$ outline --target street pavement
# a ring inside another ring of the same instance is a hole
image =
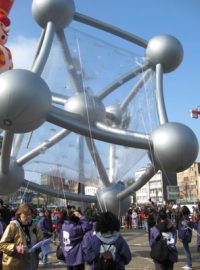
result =
[[[148,240],[148,234],[142,229],[122,229],[121,232],[123,236],[127,241],[131,250],[132,254],[132,259],[130,263],[126,267],[127,270],[155,270],[154,264],[152,260],[149,255],[150,250]],[[47,269],[62,270],[66,270],[66,265],[62,262],[58,262],[55,255],[55,251],[49,255],[49,259],[47,265],[40,265],[38,269]],[[191,249],[192,257],[193,261],[193,265],[192,270],[200,270],[200,255],[197,251],[196,244],[196,234],[194,230],[193,235],[193,239],[190,245]],[[174,270],[180,270],[185,264],[185,257],[181,242],[178,241],[177,245],[179,254],[179,260],[174,266]],[[86,270],[89,270],[88,266],[86,266]],[[55,248],[57,246],[54,246],[54,250]]]

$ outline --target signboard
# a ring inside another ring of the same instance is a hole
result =
[[[169,186],[168,184],[167,189],[167,199],[170,200],[174,200],[179,199],[180,195],[179,186],[171,186],[173,185]]]

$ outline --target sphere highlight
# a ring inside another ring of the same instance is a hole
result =
[[[38,24],[43,28],[45,28],[48,22],[52,22],[54,23],[57,30],[64,28],[69,25],[73,18],[73,17],[75,10],[75,6],[73,0],[41,0],[33,0],[32,7],[32,12],[33,16]]]
[[[152,135],[153,149],[153,154],[154,160],[160,169],[165,171],[174,172],[178,172],[182,171],[186,169],[193,164],[197,157],[199,148],[198,141],[195,135],[191,129],[183,124],[179,123],[168,123],[163,125],[162,125],[153,131]]]
[[[148,60],[155,65],[158,64],[162,64],[163,66],[163,70],[165,73],[170,72],[174,70],[179,66],[182,61],[183,57],[183,48],[179,40],[172,36],[168,35],[161,35],[159,36],[153,37],[148,43],[148,45],[146,49],[145,55],[147,59]]]
[[[6,71],[0,75],[0,83],[1,87],[0,90],[0,128],[17,133],[23,133],[31,131],[37,128],[46,120],[46,116],[51,107],[51,94],[49,89],[47,85],[42,78],[38,76],[38,75],[27,70],[17,69]]]

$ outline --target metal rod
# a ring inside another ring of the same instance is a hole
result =
[[[62,105],[66,105],[65,104],[68,99],[68,97],[64,95],[53,92],[52,93],[52,102],[56,104]]]
[[[50,52],[54,36],[55,32],[55,27],[53,22],[48,22],[45,32],[45,33],[44,37],[42,41],[43,41],[36,59],[35,60],[32,69],[32,71],[38,74],[40,76],[43,70]]]
[[[106,134],[111,135],[113,137],[113,141],[110,141],[110,142],[114,144],[118,144],[135,148],[146,149],[147,151],[152,144],[151,140],[150,142],[150,137],[149,135],[144,133],[134,132],[117,128],[111,127],[106,125],[102,123],[96,123],[97,128],[101,131],[104,132],[102,131],[106,132]],[[127,143],[120,143],[120,139],[124,139],[127,140]],[[118,137],[119,139],[119,144],[118,141]],[[114,141],[115,139],[116,141],[115,143]]]
[[[117,194],[117,198],[120,200],[124,198],[125,198],[133,193],[133,192],[138,190],[143,186],[154,176],[157,171],[153,165],[154,164],[150,164],[146,169],[144,173],[137,179],[137,181],[121,192]]]
[[[78,145],[79,147],[78,158],[79,164],[78,162],[79,178],[80,184],[79,182],[80,188],[80,192],[81,194],[85,194],[84,186],[85,185],[81,183],[83,182],[85,178],[84,165],[84,139],[82,135],[78,135]]]
[[[65,129],[62,130],[53,136],[45,142],[38,146],[34,149],[27,153],[23,156],[17,160],[17,163],[22,166],[23,165],[32,159],[37,156],[43,151],[47,149],[48,149],[67,136],[70,132],[70,131],[69,131]]]
[[[14,135],[15,134],[9,131],[5,131],[5,133],[3,139],[1,154],[1,171],[3,174],[7,174],[9,172],[10,158],[10,157],[12,146]]]
[[[36,51],[35,56],[33,60],[32,66],[31,70],[32,69],[36,60],[38,55],[39,55],[41,49],[45,34],[45,30],[44,28],[41,34],[38,46]]]
[[[152,73],[152,70],[147,70],[145,73],[140,79],[129,93],[128,95],[121,104],[120,107],[120,108],[123,112],[127,107],[131,101],[138,92],[139,90],[145,83],[148,79]]]
[[[14,136],[12,148],[11,153],[11,157],[15,158],[17,156],[17,152],[18,153],[22,143],[24,136],[24,134],[15,134]]]
[[[83,135],[89,137],[103,141],[112,143],[131,147],[144,149],[148,149],[152,143],[150,140],[150,136],[147,134],[132,132],[127,131],[122,129],[112,128],[101,123],[96,123],[96,127],[92,126],[88,127],[88,125],[82,121],[78,120],[78,116],[74,114],[60,109],[52,105],[51,111],[47,114],[47,121],[62,127]]]
[[[66,65],[68,70],[69,76],[70,81],[72,86],[72,91],[73,89],[75,93],[83,92],[82,78],[80,77],[78,77],[76,68],[73,62],[73,60],[71,56],[63,30],[61,30],[56,32],[58,40],[60,44]]]
[[[110,144],[109,149],[109,179],[111,183],[114,182],[114,179],[117,168],[116,163],[116,145]]]
[[[123,75],[113,82],[103,89],[97,96],[98,97],[101,99],[105,98],[107,96],[119,87],[135,77],[136,76],[141,73],[148,69],[151,65],[150,63],[147,63],[142,66],[135,68],[134,70],[127,73]]]
[[[110,187],[110,182],[106,171],[104,167],[103,163],[96,147],[93,139],[91,138],[86,137],[86,142],[90,153],[95,165],[97,169],[101,180],[104,186],[108,187],[109,185]]]
[[[28,184],[29,189],[33,190],[34,191],[48,195],[65,199],[78,201],[85,202],[89,202],[93,203],[97,202],[96,196],[86,195],[72,193],[53,189],[39,184],[34,183],[30,181],[24,179],[22,185],[23,187],[27,187]]]
[[[168,119],[165,105],[163,91],[163,68],[161,64],[157,64],[156,67],[156,98],[157,110],[158,114],[159,122],[161,125],[169,121],[168,120]]]
[[[146,48],[148,43],[147,41],[137,36],[127,32],[121,29],[111,25],[105,23],[99,20],[97,20],[91,17],[75,12],[74,16],[74,20],[89,25],[107,32],[122,38],[133,43],[140,46],[144,48]]]

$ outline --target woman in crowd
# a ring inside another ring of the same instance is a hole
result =
[[[112,259],[117,267],[118,270],[124,270],[126,265],[131,261],[131,253],[128,245],[124,238],[123,238],[119,232],[120,230],[120,224],[118,219],[113,213],[109,212],[104,212],[99,215],[97,220],[96,227],[96,234],[94,234],[91,240],[87,244],[87,250],[85,251],[86,255],[86,261],[90,266],[91,270],[97,270],[97,265],[98,259],[104,254],[108,254],[105,256],[109,256],[109,259]]]
[[[165,210],[160,210],[158,214],[158,224],[154,226],[150,229],[150,238],[149,242],[152,249],[155,243],[162,238],[166,241],[167,245],[168,252],[168,256],[166,261],[162,262],[155,260],[154,259],[155,269],[158,270],[173,270],[174,261],[175,262],[179,261],[178,260],[178,252],[176,247],[177,237],[177,233],[176,229],[169,219],[168,220],[167,214]]]
[[[65,259],[65,261],[68,270],[84,270],[85,268],[84,263],[84,259],[82,247],[82,240],[84,235],[87,231],[91,229],[91,224],[90,224],[88,219],[79,212],[77,211],[72,211],[74,212],[70,212],[62,227],[61,234],[61,245]]]
[[[0,209],[0,240],[5,230],[7,225],[6,224],[3,218],[3,212],[1,208]],[[2,270],[2,258],[3,254],[4,253],[0,252],[0,270]]]
[[[41,230],[37,226],[32,224],[32,210],[27,204],[23,204],[19,206],[16,212],[16,220],[11,221],[7,227],[1,239],[0,244],[0,251],[3,252],[2,269],[5,270],[34,270],[38,269],[38,252],[36,251],[30,253],[29,250],[32,246],[43,239],[43,235]]]
[[[156,217],[154,213],[150,212],[149,211],[147,223],[148,233],[148,238],[150,241],[150,234],[151,228],[155,226],[156,222]]]
[[[190,211],[188,207],[186,206],[182,206],[178,215],[178,220],[177,218],[178,224],[177,223],[178,231],[178,235],[179,239],[182,243],[186,258],[186,264],[183,268],[186,270],[191,270],[192,268],[192,260],[191,253],[189,245],[192,239],[192,233],[193,223],[190,219]]]
[[[196,220],[194,224],[194,228],[196,229],[197,237],[197,251],[200,255],[200,213],[199,211],[196,215]]]

